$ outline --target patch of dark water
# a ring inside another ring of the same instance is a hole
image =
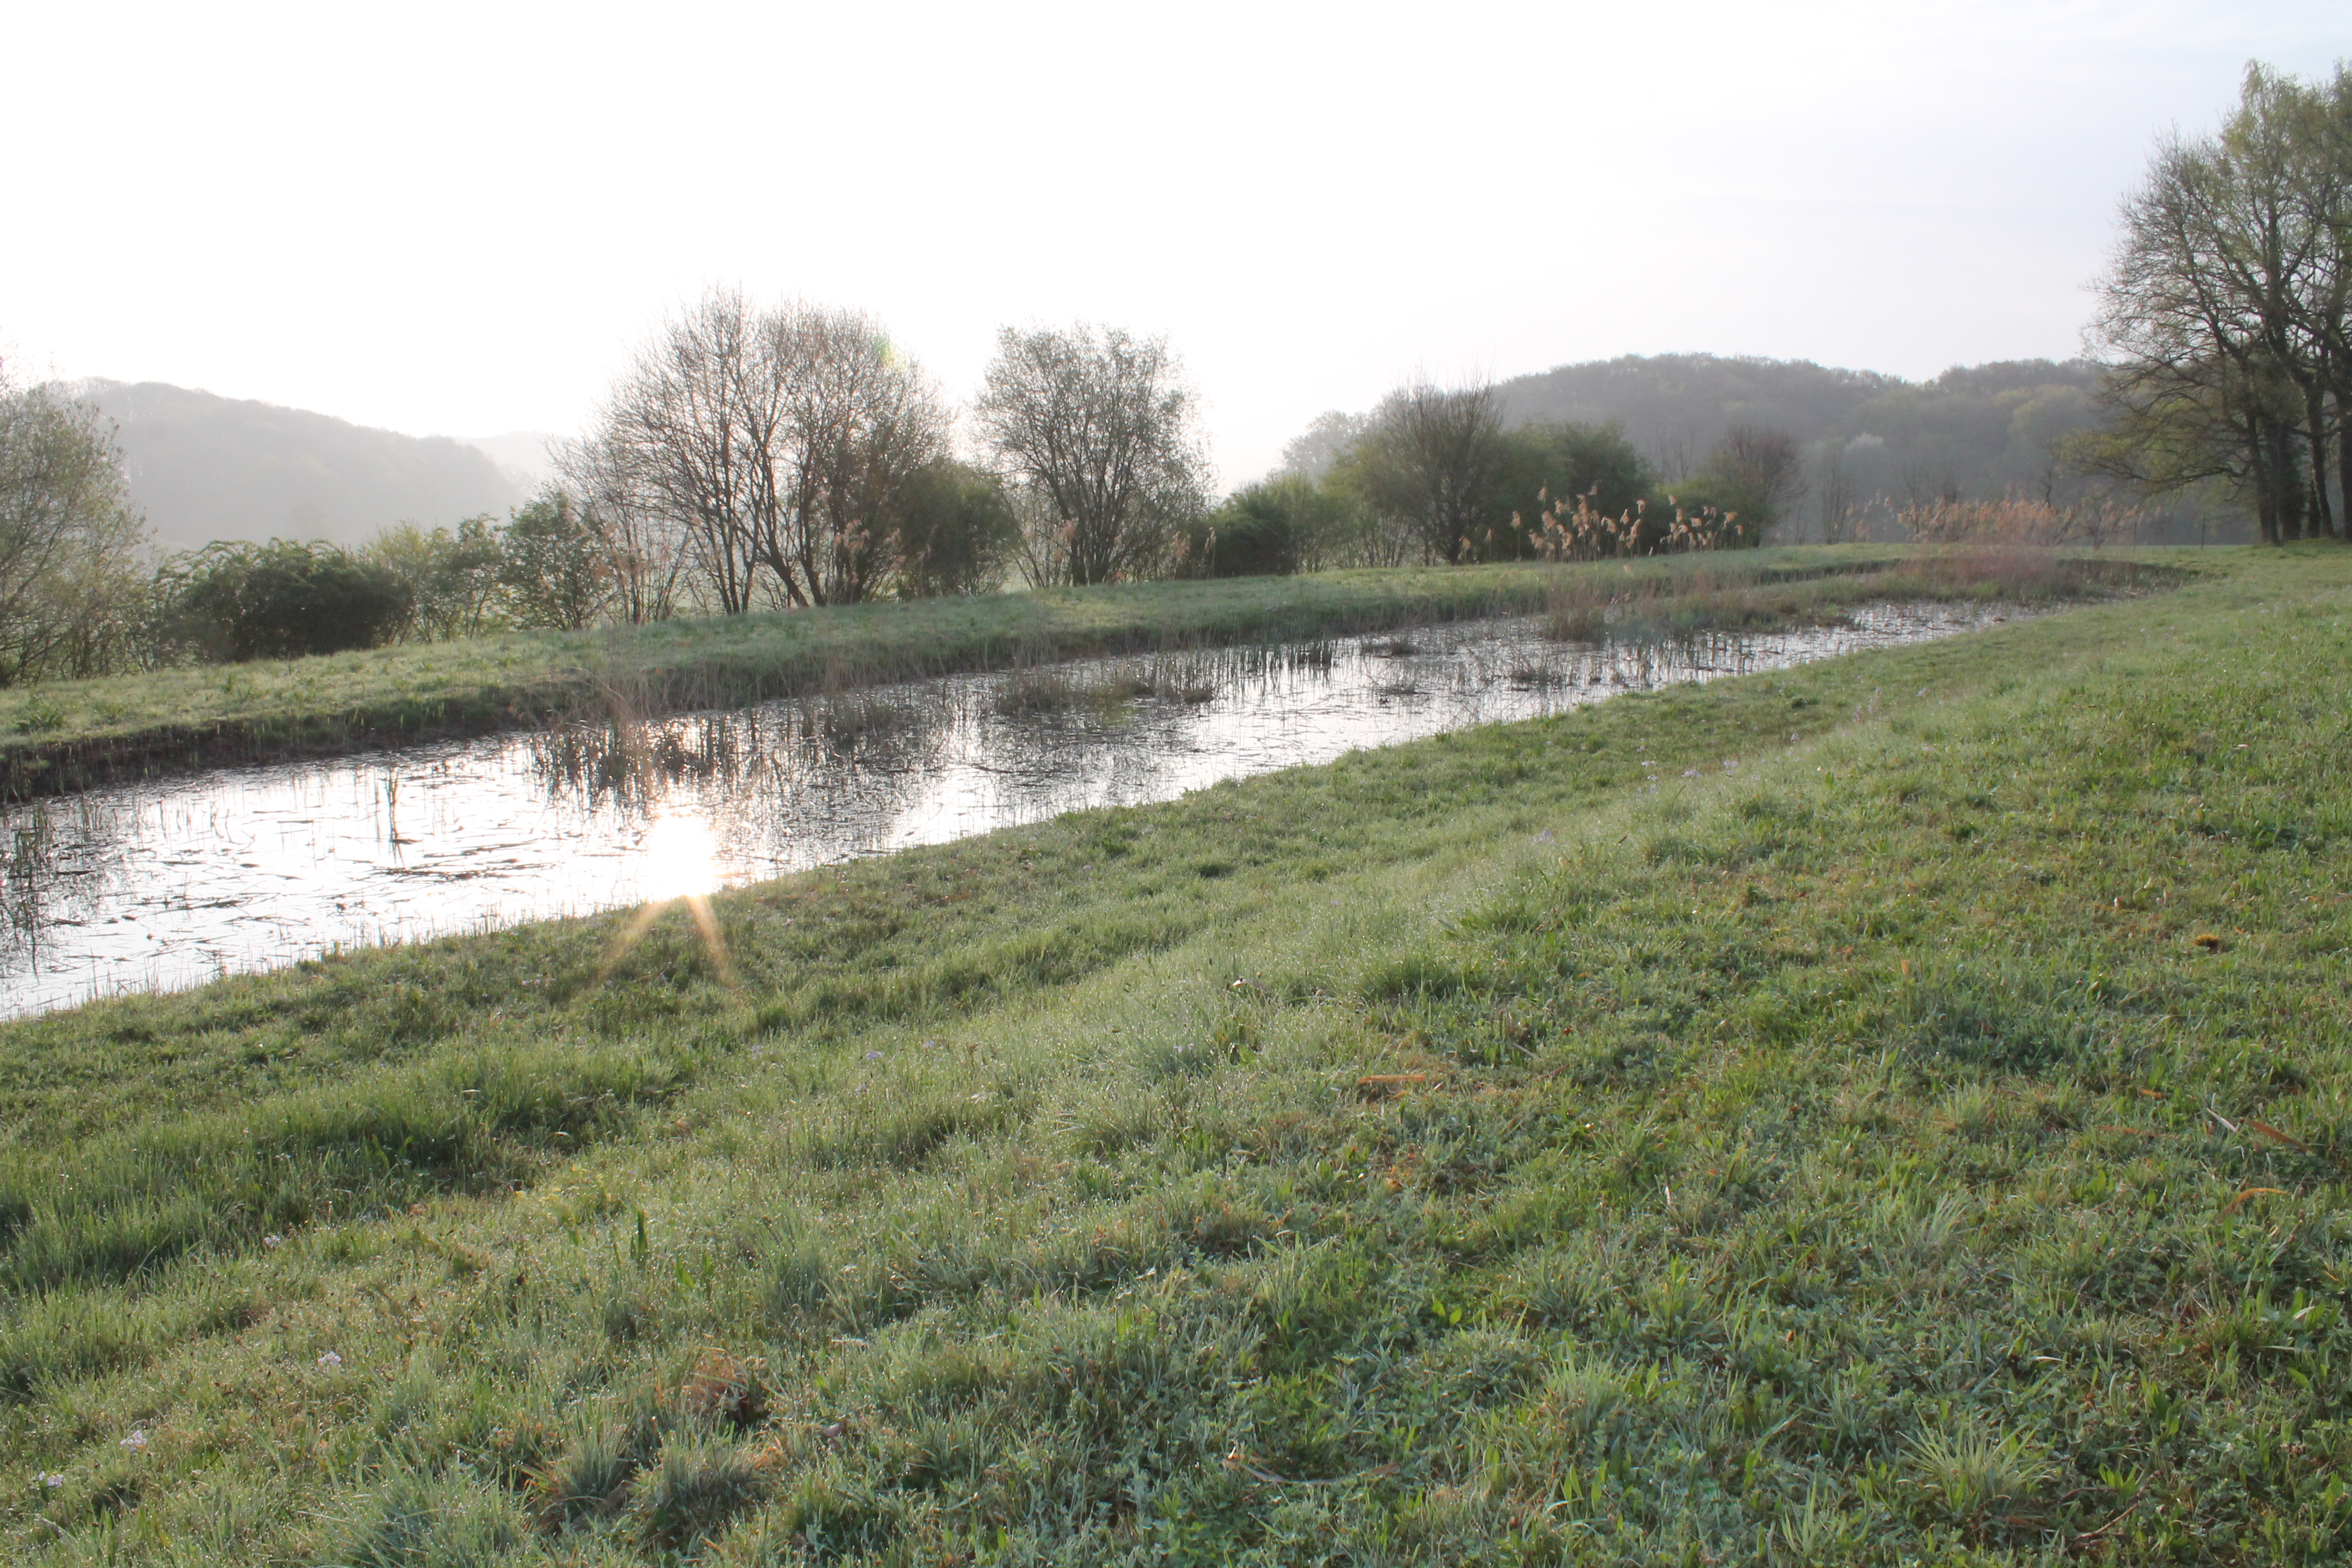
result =
[[[406,941],[700,893],[848,858],[962,837],[1080,808],[1159,801],[1213,784],[1486,722],[1537,717],[1633,690],[1761,670],[1965,631],[2020,612],[1975,606],[1874,605],[1839,626],[1643,644],[1547,643],[1531,621],[1486,622],[1304,645],[1095,660],[618,725],[499,735],[362,758],[246,768],[16,805],[0,813],[9,847],[0,864],[0,1014],[24,1015],[122,991],[176,988],[361,945]]]

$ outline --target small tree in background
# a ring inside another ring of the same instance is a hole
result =
[[[1163,339],[1137,340],[1123,331],[1080,325],[1068,329],[1003,330],[974,412],[1000,466],[1020,485],[1024,539],[1023,570],[1034,584],[1088,584],[1158,574],[1168,564],[1179,530],[1203,509],[1207,482],[1206,448],[1198,428],[1197,400]]]
[[[576,506],[560,487],[550,486],[527,506],[513,513],[502,533],[499,579],[513,623],[528,629],[574,630],[592,625],[613,595],[610,550],[592,510]]]
[[[1422,379],[1392,392],[1373,415],[1369,430],[1332,469],[1334,480],[1352,491],[1401,540],[1409,540],[1426,560],[1452,563],[1476,557],[1485,535],[1497,524],[1496,490],[1506,471],[1507,446],[1498,397],[1491,384],[1481,381],[1448,389]]]
[[[1334,465],[1370,432],[1373,416],[1331,409],[1318,416],[1304,433],[1287,442],[1277,475],[1294,475],[1319,482],[1330,472]]]
[[[1299,473],[1284,472],[1237,491],[1213,511],[1187,527],[1178,570],[1184,575],[1204,577],[1282,574],[1321,569],[1346,555],[1356,514],[1345,496]]]
[[[631,619],[665,618],[684,602],[734,615],[768,604],[797,606],[858,602],[888,583],[898,564],[886,554],[906,476],[944,452],[949,418],[936,390],[869,316],[793,302],[762,310],[735,290],[713,289],[696,305],[666,323],[616,384],[592,437],[565,449],[559,460],[568,481],[593,502],[617,548],[612,553],[624,613]]]
[[[454,532],[447,528],[424,529],[407,522],[384,531],[365,547],[364,558],[388,570],[398,582],[409,613],[397,633],[404,639],[431,642],[478,635],[503,620],[505,551],[499,533],[488,514],[460,520]]]
[[[1765,533],[1806,493],[1801,448],[1787,433],[1750,425],[1733,426],[1711,451],[1704,466],[1688,479],[1675,487],[1675,500],[1687,509],[1710,509],[1729,520],[1736,546],[1749,547],[1761,543]]]
[[[1822,542],[1842,543],[1856,521],[1853,488],[1843,463],[1843,441],[1832,439],[1822,442],[1816,458],[1811,489],[1817,501]]]
[[[44,677],[83,677],[106,673],[137,659],[147,575],[139,562],[149,542],[143,521],[130,502],[111,426],[96,409],[46,386],[19,388],[0,366],[0,686]]]
[[[1647,461],[1615,425],[1526,423],[1504,435],[1498,481],[1486,528],[1473,540],[1482,559],[1511,559],[1536,552],[1526,529],[1555,501],[1572,511],[1579,498],[1588,510],[1613,517],[1636,511],[1650,495],[1654,482]]]

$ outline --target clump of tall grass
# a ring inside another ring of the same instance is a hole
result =
[[[807,727],[830,752],[848,752],[875,742],[898,739],[919,727],[920,718],[905,705],[862,692],[812,702],[805,709]]]
[[[1138,664],[1092,668],[1049,666],[1019,668],[999,683],[990,701],[999,714],[1010,718],[1036,718],[1082,710],[1106,715],[1136,701],[1155,700],[1196,705],[1214,700],[1219,689],[1219,657],[1192,653],[1171,653]]]
[[[2095,550],[2105,543],[2138,539],[2151,520],[2144,509],[2105,497],[2090,497],[2063,505],[2011,490],[2000,498],[1975,500],[1947,499],[1906,506],[1896,512],[1896,521],[1916,542],[1946,545],[1975,544],[2036,547],[2086,545]]]
[[[1687,510],[1669,496],[1666,506],[1653,513],[1646,500],[1637,500],[1633,509],[1612,517],[1594,507],[1591,493],[1553,499],[1547,489],[1538,493],[1543,508],[1531,524],[1514,512],[1511,525],[1535,556],[1553,562],[1580,562],[1729,549],[1757,542],[1754,528],[1741,525],[1738,513],[1706,506]]]
[[[1091,672],[1048,667],[1017,670],[999,685],[992,700],[998,713],[1007,718],[1034,718],[1059,715],[1077,710],[1108,711],[1154,693],[1155,684],[1145,675],[1133,671]]]

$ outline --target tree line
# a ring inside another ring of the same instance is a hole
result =
[[[567,490],[606,537],[615,616],[633,620],[857,602],[877,596],[968,592],[1016,581],[1037,588],[1141,579],[1528,556],[1559,551],[1580,504],[1589,525],[1575,549],[1634,551],[1754,542],[1787,494],[1798,459],[1787,437],[1738,429],[1677,495],[1665,494],[1645,460],[1613,429],[1576,425],[1507,424],[1494,386],[1404,386],[1337,443],[1329,461],[1249,487],[1214,506],[1198,398],[1164,341],[1097,327],[1004,329],[967,419],[972,459],[956,455],[954,410],[880,325],[866,315],[794,303],[765,308],[719,289],[660,330],[615,384],[590,435],[559,455]]]
[[[2343,536],[2346,500],[2352,496],[2352,67],[2311,83],[2255,65],[2248,68],[2239,103],[2216,134],[2168,137],[2122,210],[2121,232],[2090,338],[2109,369],[2104,394],[2115,418],[2076,448],[2084,463],[2151,495],[2216,485],[2252,509],[2263,541]]]
[[[1793,442],[1766,431],[1735,429],[1706,467],[1671,492],[1614,427],[1533,422],[1507,426],[1495,387],[1408,384],[1293,468],[1213,504],[1198,398],[1165,341],[1098,327],[1004,329],[977,398],[961,415],[872,317],[799,303],[765,307],[717,289],[659,328],[616,380],[588,434],[559,453],[560,479],[502,522],[486,514],[433,530],[403,523],[356,549],[319,541],[220,542],[155,563],[104,416],[58,386],[0,384],[0,684],[184,664],[289,657],[516,628],[556,628],[979,592],[1018,583],[1038,587],[1369,565],[1627,553],[1756,543],[1787,493],[1798,460]]]
[[[1801,449],[1786,433],[1744,425],[1732,426],[1694,470],[1670,484],[1615,424],[1507,419],[1507,404],[1496,384],[1484,382],[1448,387],[1418,378],[1395,390],[1367,416],[1327,415],[1289,445],[1281,471],[1234,494],[1189,529],[1176,568],[1203,574],[1542,558],[1574,559],[1755,545],[1802,489]]]
[[[561,453],[559,482],[527,506],[445,529],[394,528],[357,550],[314,542],[219,542],[156,563],[104,417],[58,387],[22,384],[0,364],[0,684],[191,662],[281,657],[523,626],[557,628],[1034,586],[1371,565],[1606,555],[1754,545],[1810,490],[1831,540],[1860,514],[1835,451],[1809,451],[1783,429],[1733,424],[1703,458],[1638,451],[1617,424],[1509,418],[1507,388],[1408,382],[1366,416],[1326,415],[1292,446],[1281,470],[1214,503],[1198,398],[1165,341],[1094,326],[1003,330],[977,398],[960,412],[871,316],[801,303],[765,306],[717,289],[656,331],[616,380],[587,436]],[[2055,443],[2075,470],[2147,498],[2218,489],[2248,507],[2264,541],[2343,536],[2352,489],[2352,68],[2310,83],[2255,65],[2218,133],[2166,140],[2128,201],[2092,331],[2108,421]],[[1965,500],[1949,486],[1884,507],[1901,537],[2100,542],[2131,536],[2142,520],[2107,494],[2062,501],[2046,483],[2042,496]]]

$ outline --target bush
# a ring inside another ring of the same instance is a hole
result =
[[[1481,559],[1505,559],[1545,553],[1540,538],[1543,519],[1582,512],[1603,519],[1631,518],[1655,507],[1650,467],[1616,425],[1528,423],[1507,434],[1492,517],[1496,521],[1483,538],[1472,541]]]
[[[562,489],[550,485],[529,505],[512,514],[505,531],[499,576],[515,624],[531,629],[572,630],[591,626],[611,595],[611,574],[604,534],[593,510],[578,508]]]
[[[1018,521],[1001,480],[994,474],[944,458],[917,468],[905,483],[897,531],[898,595],[910,598],[970,594],[993,585],[1001,574],[1006,553],[1019,533]]]
[[[332,544],[274,540],[265,544],[219,541],[164,569],[172,640],[202,660],[220,662],[296,657],[374,647],[394,633],[413,614],[409,596],[395,574],[383,563],[362,560]]]
[[[368,545],[363,559],[392,573],[408,610],[395,632],[403,640],[440,641],[480,634],[500,617],[507,559],[500,534],[486,514],[461,520],[454,535],[446,527],[426,531],[410,522],[387,529]]]
[[[1255,484],[1234,493],[1213,512],[1187,525],[1182,539],[1180,572],[1188,576],[1216,577],[1280,574],[1317,569],[1343,549],[1352,512],[1347,497],[1302,475],[1284,475]]]

